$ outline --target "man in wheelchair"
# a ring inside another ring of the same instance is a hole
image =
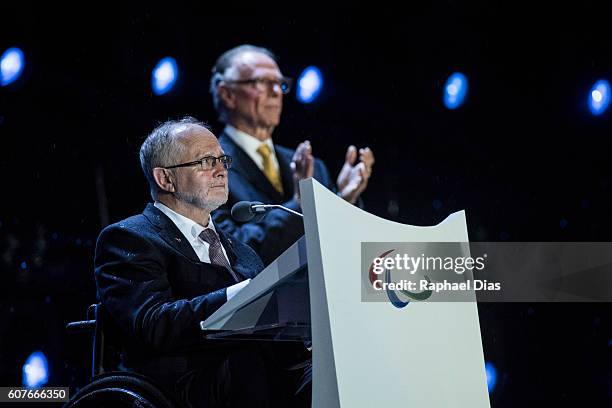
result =
[[[261,260],[250,247],[236,240],[231,240],[213,224],[210,213],[228,200],[228,170],[233,160],[225,155],[214,134],[203,124],[192,118],[169,121],[155,128],[140,147],[140,160],[154,203],[148,204],[142,213],[109,226],[102,231],[97,242],[95,256],[95,277],[100,301],[115,326],[124,350],[121,361],[122,368],[146,375],[172,393],[186,406],[203,407],[254,407],[287,406],[294,390],[289,387],[271,356],[284,354],[255,342],[204,341],[199,324],[239,291],[264,268]]]

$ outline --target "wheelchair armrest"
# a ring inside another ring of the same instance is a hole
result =
[[[66,330],[71,333],[88,332],[94,332],[96,325],[96,320],[87,320],[83,321],[70,322],[66,326]]]

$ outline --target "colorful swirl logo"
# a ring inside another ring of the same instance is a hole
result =
[[[400,293],[409,298],[416,301],[422,301],[427,299],[432,295],[432,290],[428,290],[421,292],[411,292],[407,290],[399,290]],[[403,308],[408,305],[411,301],[402,301],[395,292],[387,287],[385,291],[390,302],[395,308]],[[373,286],[375,281],[380,280],[374,270],[374,262],[372,262],[368,272],[370,282]],[[391,271],[385,267],[384,276],[384,282],[388,284],[391,282]],[[383,259],[387,257],[392,252],[396,250],[394,248],[383,253],[376,258]],[[431,282],[427,276],[423,276],[427,281]]]

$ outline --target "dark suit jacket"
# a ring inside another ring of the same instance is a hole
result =
[[[266,266],[270,263],[303,235],[304,231],[303,223],[301,218],[278,209],[270,211],[262,221],[242,223],[235,221],[231,216],[231,206],[240,201],[259,201],[266,204],[280,204],[297,211],[301,210],[293,198],[294,192],[292,173],[290,166],[294,151],[278,145],[274,145],[282,179],[284,194],[279,193],[244,150],[237,145],[228,135],[222,134],[218,139],[225,153],[233,157],[233,162],[229,172],[229,198],[227,203],[212,214],[216,225],[232,236],[237,240],[247,243],[258,253]],[[325,165],[320,159],[315,159],[314,170],[314,178],[331,190],[336,189]]]
[[[143,355],[173,353],[202,342],[202,335],[199,329],[199,322],[205,319],[226,302],[226,288],[236,283],[228,271],[223,268],[201,262],[188,241],[172,221],[152,204],[148,204],[143,213],[109,226],[102,231],[97,242],[95,256],[95,275],[99,299],[135,349]],[[262,262],[250,247],[236,240],[229,240],[218,227],[216,228],[234,271],[244,278],[252,278],[264,268]]]

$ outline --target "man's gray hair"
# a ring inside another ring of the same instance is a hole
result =
[[[142,144],[139,152],[141,167],[148,182],[153,200],[157,200],[157,195],[160,189],[155,180],[153,174],[153,169],[157,167],[164,167],[179,164],[174,161],[181,157],[186,147],[175,137],[178,132],[184,130],[185,127],[200,126],[208,130],[211,130],[208,125],[190,116],[177,120],[169,120],[158,125],[147,137]]]
[[[223,53],[216,61],[212,69],[210,84],[210,91],[213,101],[213,105],[219,116],[219,119],[224,122],[226,121],[226,112],[224,107],[219,98],[217,90],[219,83],[224,80],[228,69],[232,66],[235,58],[242,53],[251,52],[256,52],[266,55],[271,58],[276,62],[277,58],[269,49],[252,45],[244,44],[233,48]]]

